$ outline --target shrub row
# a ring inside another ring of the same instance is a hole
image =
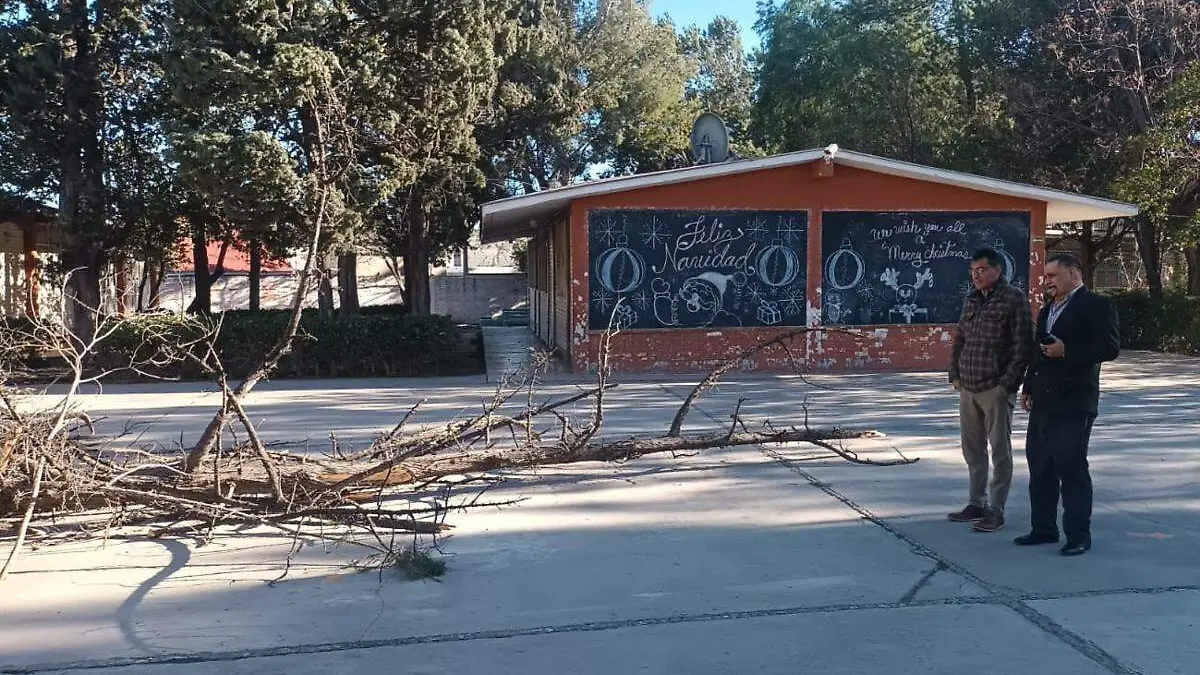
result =
[[[280,363],[272,378],[307,377],[348,377],[456,375],[482,372],[482,346],[477,332],[466,331],[446,316],[418,316],[389,312],[322,317],[314,310],[305,310],[292,351]],[[205,377],[197,364],[178,357],[178,351],[170,346],[191,343],[204,333],[207,324],[221,322],[215,350],[230,377],[240,378],[256,366],[286,328],[290,313],[282,310],[249,311],[241,310],[205,318],[185,317],[168,314],[139,315],[123,321],[98,347],[90,364],[95,371],[116,370],[113,379],[139,379],[127,369],[130,363],[147,364],[140,369],[161,377],[196,379]],[[195,345],[192,352],[199,354],[202,347]]]
[[[1119,316],[1123,348],[1167,352],[1200,356],[1200,297],[1190,296],[1178,293],[1166,293],[1157,299],[1142,291],[1115,291],[1108,294],[1114,302]]]

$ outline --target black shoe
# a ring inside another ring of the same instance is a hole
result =
[[[960,511],[948,514],[947,519],[954,522],[973,522],[983,519],[986,513],[984,508],[976,505],[969,505]]]
[[[994,509],[989,508],[982,519],[974,523],[973,528],[976,531],[988,533],[995,532],[1002,528],[1005,522],[1002,513]]]
[[[1091,544],[1090,539],[1078,542],[1072,542],[1068,541],[1060,550],[1060,553],[1065,556],[1076,556],[1081,555],[1091,549]]]
[[[1036,533],[1031,532],[1025,535],[1019,536],[1014,539],[1014,543],[1018,545],[1023,546],[1058,543],[1060,537],[1056,534],[1052,535]]]

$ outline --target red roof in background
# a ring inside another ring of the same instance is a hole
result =
[[[243,274],[248,274],[250,270],[250,263],[248,253],[237,248],[237,244],[229,246],[224,259],[224,268],[226,273]],[[177,262],[173,270],[177,272],[192,271],[192,241],[188,239],[183,239],[176,248]],[[218,241],[210,241],[206,247],[210,273],[215,271],[216,263],[220,255],[222,243]],[[294,272],[292,266],[286,261],[270,261],[263,259],[262,266],[262,272]]]

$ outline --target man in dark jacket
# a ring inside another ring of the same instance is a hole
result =
[[[1063,507],[1062,528],[1067,540],[1060,552],[1064,555],[1080,555],[1091,548],[1090,520],[1092,508],[1092,487],[1087,458],[1090,433],[1098,412],[1100,364],[1117,358],[1120,344],[1118,318],[1111,301],[1083,287],[1080,261],[1067,253],[1050,256],[1045,267],[1046,288],[1054,300],[1040,311],[1036,325],[1041,349],[1028,371],[1021,396],[1021,404],[1030,414],[1025,451],[1030,470],[1031,532],[1014,540],[1019,546],[1058,542],[1057,505],[1061,494]]]
[[[953,344],[949,374],[950,383],[960,394],[960,437],[969,475],[969,504],[960,511],[948,514],[949,521],[972,522],[974,530],[993,533],[1004,526],[1004,510],[1012,476],[1011,426],[1017,392],[1035,350],[1032,311],[1026,293],[1003,280],[1001,258],[995,250],[984,249],[974,255],[969,267],[975,291],[967,298]],[[989,486],[989,443],[991,447],[992,478]]]

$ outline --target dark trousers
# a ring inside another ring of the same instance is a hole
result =
[[[1090,525],[1093,495],[1087,453],[1091,430],[1096,414],[1080,412],[1054,413],[1039,412],[1036,407],[1030,414],[1026,443],[1026,455],[1030,472],[1031,523],[1033,532],[1040,535],[1058,536],[1057,510],[1060,493],[1063,506],[1062,530],[1070,542],[1090,541]]]

